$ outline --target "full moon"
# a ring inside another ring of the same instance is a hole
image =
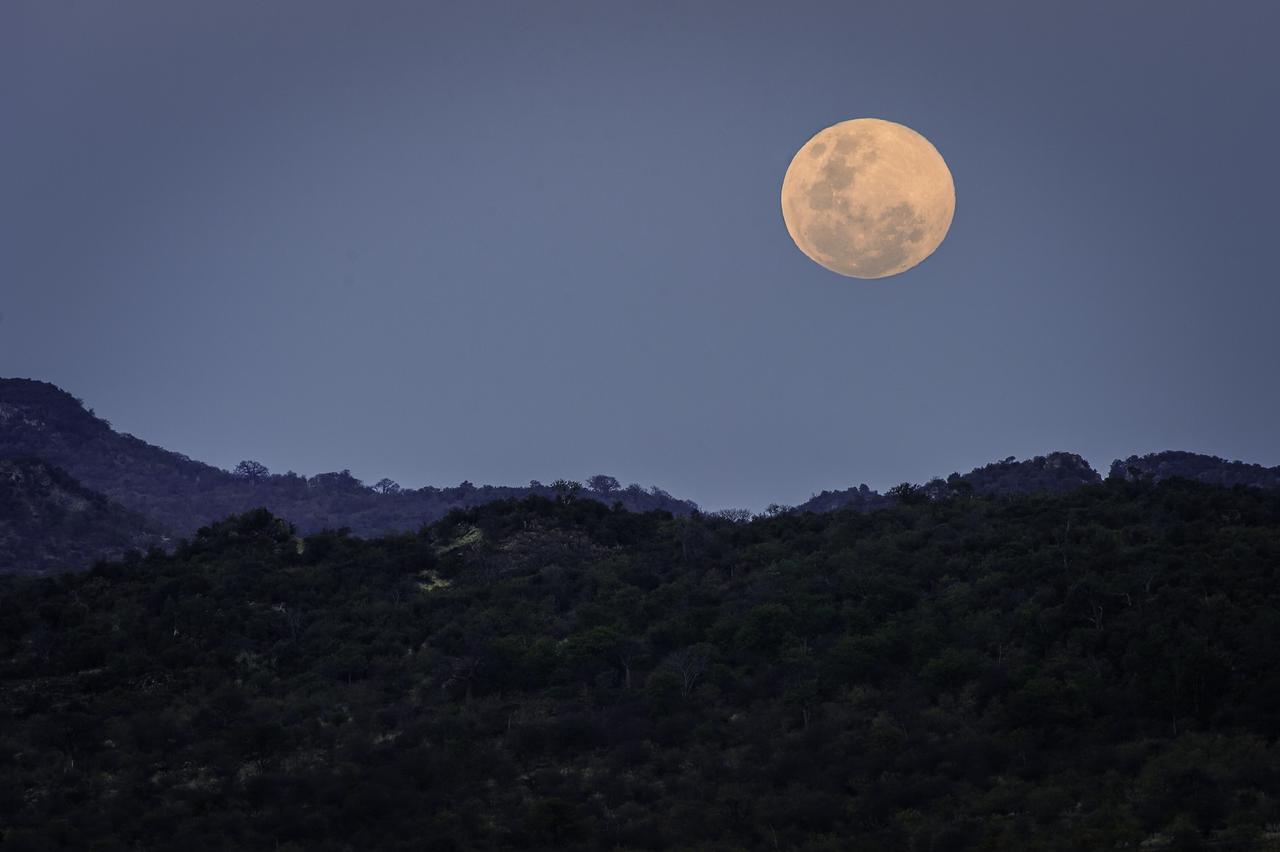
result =
[[[784,177],[781,200],[784,222],[797,247],[815,262],[841,275],[865,279],[889,277],[916,266],[936,250],[946,235],[954,215],[955,195],[951,172],[934,146],[918,132],[900,124],[871,117],[840,122],[817,133],[795,154]]]

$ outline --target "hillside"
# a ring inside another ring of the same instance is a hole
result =
[[[162,538],[138,515],[85,488],[64,472],[41,461],[32,459],[0,459],[0,573],[41,574],[85,568],[98,558],[118,558],[131,549],[143,550],[163,543]]]
[[[936,479],[922,487],[924,495],[936,499],[959,493],[999,497],[1040,493],[1064,493],[1101,481],[1099,474],[1078,454],[1058,452],[1019,461],[1013,457],[977,468],[965,474],[953,473],[946,480]],[[899,501],[894,494],[882,494],[863,485],[854,488],[821,492],[795,509],[801,512],[823,512],[846,508],[870,511],[894,505]]]
[[[965,483],[975,494],[987,496],[1008,496],[1041,493],[1062,493],[1101,482],[1101,477],[1081,456],[1071,453],[1057,452],[1020,461],[1010,458],[975,469],[966,474],[952,474],[947,481],[953,489],[958,482]]]
[[[1144,477],[1159,481],[1173,477],[1181,477],[1205,483],[1229,487],[1237,485],[1270,489],[1280,489],[1280,467],[1267,468],[1260,465],[1226,460],[1213,456],[1177,451],[1168,451],[1141,456],[1131,456],[1113,463],[1110,473],[1112,477],[1135,479]]]
[[[52,580],[0,579],[0,823],[4,848],[199,849],[703,849],[1016,850],[1275,848],[1280,817],[1280,494],[1173,480],[1156,484],[1115,480],[1062,494],[924,501],[872,513],[781,514],[744,523],[704,515],[633,514],[581,499],[506,501],[457,512],[420,533],[363,541],[332,533],[298,539],[285,523],[262,511],[208,527],[180,550]]]
[[[539,484],[518,487],[463,484],[455,487],[375,490],[344,471],[305,477],[296,474],[239,476],[117,432],[70,394],[48,383],[23,379],[0,379],[0,458],[37,457],[63,469],[85,486],[142,515],[174,537],[188,536],[215,519],[265,506],[306,532],[345,527],[362,537],[413,529],[444,516],[450,509],[533,495],[554,497],[556,488]],[[632,511],[662,510],[684,515],[697,507],[691,502],[677,499],[658,488],[624,487],[604,476],[601,490],[584,490],[581,495],[608,503],[619,502]]]

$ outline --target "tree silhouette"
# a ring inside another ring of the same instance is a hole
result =
[[[558,499],[562,502],[574,499],[582,490],[582,486],[580,482],[561,479],[557,479],[552,483],[551,487],[556,493]]]
[[[373,489],[380,494],[388,495],[401,493],[402,489],[400,485],[389,478],[383,478],[373,485]]]
[[[233,472],[236,476],[247,480],[255,484],[264,480],[269,477],[270,473],[267,467],[259,462],[252,460],[243,460],[236,467]]]
[[[591,477],[587,480],[587,487],[592,491],[603,496],[607,496],[619,490],[621,486],[619,482],[615,477],[603,474],[598,474]]]

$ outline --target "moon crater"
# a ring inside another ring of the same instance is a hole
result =
[[[954,213],[954,187],[948,167],[936,150],[922,135],[902,125],[877,119],[857,119],[830,126],[813,137],[794,157],[783,181],[782,202],[784,221],[795,243],[808,257],[830,270],[850,277],[878,278],[896,274],[920,263],[942,243]]]

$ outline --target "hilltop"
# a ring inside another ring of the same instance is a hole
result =
[[[82,484],[146,518],[175,538],[193,534],[199,527],[231,514],[266,506],[306,533],[343,527],[362,537],[413,529],[444,516],[449,510],[502,499],[557,495],[556,485],[478,486],[466,482],[454,487],[405,489],[388,481],[377,488],[365,485],[345,470],[306,477],[291,473],[277,476],[251,464],[241,476],[118,432],[75,397],[50,383],[21,379],[0,379],[0,458],[35,457],[63,469]],[[657,487],[623,486],[609,476],[593,477],[594,488],[582,489],[582,496],[640,511],[661,510],[683,515],[698,508],[691,501],[679,500]]]
[[[1227,460],[1214,456],[1178,451],[1167,451],[1140,456],[1135,455],[1113,463],[1110,472],[1111,477],[1133,480],[1147,478],[1156,481],[1177,477],[1228,487],[1238,485],[1276,490],[1280,488],[1280,466],[1269,468],[1260,465]]]
[[[1003,497],[1041,493],[1062,493],[1100,482],[1102,477],[1081,456],[1071,453],[1057,452],[1021,461],[1012,457],[977,468],[965,474],[953,473],[945,480],[935,479],[921,486],[922,496],[937,499],[953,494],[968,494]],[[797,511],[824,512],[846,507],[869,511],[895,505],[902,494],[882,494],[863,485],[840,491],[825,491],[797,507]]]

